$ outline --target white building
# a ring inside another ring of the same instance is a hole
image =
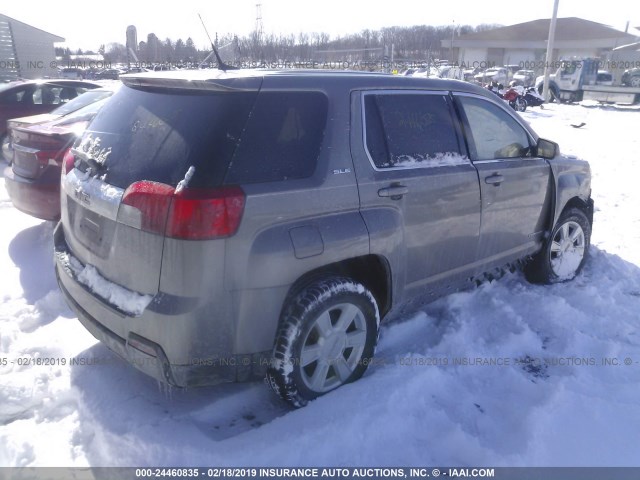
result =
[[[19,78],[30,79],[49,77],[55,77],[57,73],[54,43],[66,41],[65,39],[26,24],[0,13],[0,81],[14,80]]]
[[[477,66],[483,68],[506,65],[519,65],[523,68],[540,71],[544,68],[550,23],[550,19],[541,19],[524,23],[458,36],[451,41],[446,40],[441,43],[443,48],[454,47],[453,56],[461,64],[472,67]],[[557,19],[553,56],[553,60],[574,57],[596,57],[612,61],[611,53],[615,48],[635,41],[635,36],[599,23],[573,17]]]

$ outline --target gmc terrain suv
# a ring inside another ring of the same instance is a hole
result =
[[[493,93],[463,82],[349,72],[301,71],[196,71],[123,76],[124,86],[109,100],[65,158],[62,175],[61,220],[55,231],[56,270],[62,292],[82,323],[102,342],[142,371],[169,385],[184,387],[265,377],[278,394],[296,407],[363,375],[373,355],[381,320],[397,305],[430,300],[463,287],[486,272],[525,259],[528,277],[546,283],[569,280],[581,270],[589,247],[593,207],[590,195],[590,169],[586,162],[559,156],[557,144],[539,138],[526,123]]]

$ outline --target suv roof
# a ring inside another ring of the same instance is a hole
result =
[[[483,89],[466,82],[433,78],[426,78],[370,72],[345,71],[314,69],[289,69],[279,70],[257,69],[223,71],[219,70],[199,70],[152,72],[130,74],[121,76],[122,83],[131,86],[207,90],[259,90],[264,79],[268,77],[271,85],[279,85],[289,87],[303,79],[309,82],[308,86],[316,82],[318,86],[329,83],[340,83],[345,87],[352,89],[363,88],[430,88],[436,90],[453,90],[474,93],[485,93]]]

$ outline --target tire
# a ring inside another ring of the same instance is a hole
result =
[[[516,102],[516,111],[521,112],[522,112],[526,111],[527,105],[527,103],[525,99],[521,97],[518,97],[515,102]]]
[[[10,146],[9,138],[9,134],[0,137],[0,158],[10,165],[11,165],[13,159],[9,157],[10,156],[6,154],[9,153],[9,144]]]
[[[631,77],[629,83],[631,87],[639,88],[640,86],[640,76],[636,75]]]
[[[295,407],[303,407],[310,401],[344,384],[355,381],[363,375],[372,359],[377,341],[380,319],[377,304],[372,294],[361,284],[342,277],[333,277],[317,281],[300,292],[284,308],[276,338],[271,363],[267,373],[267,381],[276,394]]]
[[[525,268],[525,273],[529,281],[536,283],[550,284],[572,280],[582,270],[588,254],[591,232],[591,224],[583,211],[577,208],[571,208],[561,215],[549,238],[540,252],[532,258]]]
[[[555,102],[560,103],[559,98],[559,93],[556,87],[549,85],[549,98],[548,103],[553,103]],[[539,95],[543,96],[543,84],[539,84],[538,89],[537,88]]]

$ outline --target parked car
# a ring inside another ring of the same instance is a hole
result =
[[[613,74],[608,71],[603,70],[599,70],[597,71],[596,80],[596,84],[599,85],[612,86],[614,82],[613,81]]]
[[[68,67],[60,69],[60,77],[67,79],[75,79],[80,80],[84,79],[86,75],[85,71],[81,68],[77,67]]]
[[[509,78],[512,79],[513,75],[522,68],[519,64],[513,64],[511,65],[506,65],[502,66],[507,70]]]
[[[48,121],[39,121],[41,116],[31,117],[9,121],[9,127],[12,149],[12,163],[4,169],[5,187],[14,206],[21,211],[35,217],[47,220],[56,220],[60,218],[60,178],[62,161],[69,148],[78,137],[105,102],[113,94],[114,89],[99,88],[83,94],[73,101],[83,106],[67,111],[71,102],[54,111],[53,119]]]
[[[17,81],[0,85],[0,144],[5,145],[7,132],[6,123],[8,119],[33,115],[50,112],[62,103],[72,99],[88,90],[100,87],[97,83],[85,81],[65,80],[33,80],[31,81]]]
[[[516,85],[520,85],[525,87],[529,87],[535,84],[536,77],[535,72],[531,70],[518,70],[513,76],[513,81],[516,82]]]
[[[56,108],[48,113],[17,118],[12,119],[7,122],[7,132],[2,144],[2,155],[6,162],[10,164],[13,159],[13,151],[10,130],[15,128],[30,125],[34,125],[40,123],[51,122],[74,112],[86,106],[109,96],[119,87],[118,81],[111,85],[89,90],[70,100],[62,103]]]
[[[94,74],[94,78],[97,80],[118,80],[120,75],[126,72],[119,69],[105,69]]]
[[[640,88],[640,68],[631,68],[633,69],[626,70],[623,74],[621,80],[622,85]]]
[[[408,302],[414,305],[469,286],[486,272],[527,259],[526,275],[538,282],[560,282],[574,278],[584,264],[589,246],[593,209],[588,162],[560,156],[557,144],[540,138],[508,105],[486,89],[459,81],[349,72],[303,71],[210,71],[198,70],[123,76],[124,85],[107,103],[66,156],[62,173],[61,220],[54,232],[56,272],[63,295],[84,326],[112,350],[157,380],[180,388],[265,377],[275,392],[296,407],[362,376],[373,356],[381,320]]]
[[[149,70],[143,67],[137,66],[133,66],[129,68],[128,68],[123,72],[127,74],[134,73],[141,73],[148,72]]]
[[[460,80],[464,79],[464,71],[458,66],[454,66],[447,65],[439,67],[439,77],[441,78],[456,79]]]
[[[463,70],[463,79],[466,81],[470,82],[474,82],[475,80],[475,76],[482,70],[478,67],[472,67],[474,68],[470,68]]]
[[[414,71],[411,75],[414,77],[425,78],[440,78],[440,72],[437,66],[433,66],[426,68],[419,68]]]
[[[507,85],[509,78],[509,74],[507,69],[502,67],[493,67],[495,68],[490,68],[474,76],[475,80],[479,83],[494,83],[503,85]]]

